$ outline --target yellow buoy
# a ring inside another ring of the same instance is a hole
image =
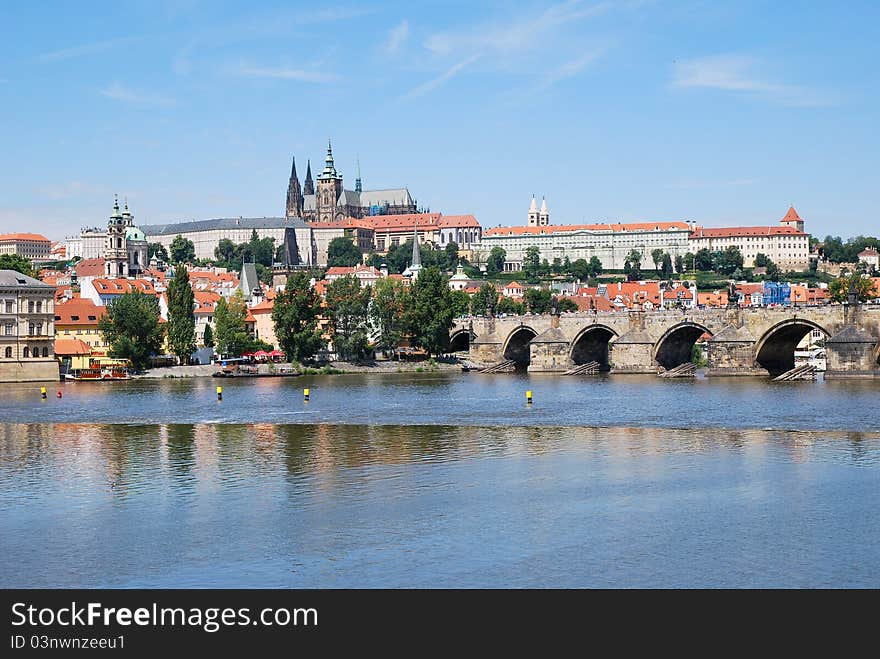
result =
[[[310,397],[310,390],[309,388],[305,388],[303,389],[304,401],[309,401]]]
[[[526,399],[528,404],[530,404],[534,401],[532,401],[533,396],[532,394],[532,390],[527,390],[526,393]]]
[[[44,386],[40,388],[41,396],[44,399],[48,398],[47,397],[47,390]]]
[[[217,386],[216,388],[217,398],[218,400],[222,400],[222,386]]]

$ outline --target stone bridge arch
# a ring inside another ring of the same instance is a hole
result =
[[[514,361],[516,366],[516,371],[525,371],[528,367],[530,363],[530,342],[539,334],[532,327],[525,325],[519,325],[510,332],[503,343],[502,352],[503,359],[509,359]]]
[[[604,324],[595,323],[587,326],[580,331],[571,342],[569,352],[569,358],[574,365],[580,365],[595,361],[599,363],[601,370],[609,370],[609,344],[611,340],[619,336],[618,332]]]
[[[455,331],[450,335],[449,346],[449,352],[459,352],[469,350],[471,341],[477,337],[469,328],[465,327]]]
[[[698,339],[705,333],[715,334],[703,324],[688,320],[676,324],[665,331],[655,345],[652,354],[653,360],[662,367],[668,370],[692,361],[693,347]]]
[[[826,329],[817,323],[808,319],[795,317],[781,321],[766,330],[756,344],[755,349],[755,361],[758,366],[767,370],[771,376],[776,376],[794,368],[795,362],[794,356],[795,348],[806,335],[814,329],[822,331],[827,339],[832,334]]]

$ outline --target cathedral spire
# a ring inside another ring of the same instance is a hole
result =
[[[325,179],[333,179],[340,178],[335,168],[332,150],[332,145],[328,139],[328,146],[324,169],[320,178]]]
[[[411,269],[421,268],[421,259],[418,235],[417,231],[417,227],[414,227],[413,248]]]
[[[360,167],[359,161],[359,157],[358,157],[356,166],[357,172],[355,183],[355,190],[358,194],[362,192],[362,185]]]
[[[314,195],[314,185],[310,165],[310,159],[307,162],[307,168],[306,177],[304,183],[303,193],[306,195]]]
[[[295,160],[293,156],[291,172],[287,194],[286,203],[286,216],[289,218],[297,218],[302,217],[303,205],[303,197],[296,171]]]

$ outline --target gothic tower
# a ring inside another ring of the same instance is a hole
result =
[[[337,203],[343,191],[343,177],[337,173],[334,164],[331,145],[328,140],[328,147],[324,170],[317,179],[316,204],[316,220],[320,222],[331,222],[336,219]]]
[[[128,255],[126,243],[126,220],[120,212],[118,199],[116,195],[113,210],[113,214],[109,217],[104,257],[105,261],[105,274],[110,277],[128,277]]]
[[[539,222],[538,222],[540,226],[545,226],[549,225],[549,211],[547,206],[546,199],[542,196],[542,203],[539,214]]]
[[[287,194],[286,205],[286,214],[287,218],[298,218],[302,217],[303,207],[303,196],[297,176],[294,156],[293,161]]]
[[[355,183],[355,192],[360,193],[362,192],[362,184],[360,171],[359,158],[357,160],[357,175]]]
[[[310,159],[307,163],[307,170],[306,177],[304,182],[303,195],[314,195],[315,193],[313,181],[310,166]]]

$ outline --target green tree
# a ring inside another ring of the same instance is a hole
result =
[[[370,286],[361,287],[359,278],[351,275],[334,279],[328,286],[325,298],[335,350],[342,359],[360,359],[366,356],[368,351],[367,319],[371,295]]]
[[[586,280],[590,275],[590,268],[588,263],[584,258],[580,258],[571,263],[570,273],[578,280]]]
[[[382,278],[376,282],[373,291],[373,297],[370,307],[370,317],[377,330],[376,348],[388,352],[396,352],[404,332],[404,310],[408,305],[409,292],[404,283],[399,280],[388,278]]]
[[[118,296],[107,308],[107,313],[99,320],[98,329],[110,346],[110,356],[114,358],[128,359],[136,369],[148,367],[151,355],[160,353],[164,336],[164,329],[159,322],[159,305],[156,297],[136,291]]]
[[[497,310],[499,299],[499,294],[495,286],[491,283],[486,282],[482,285],[478,291],[474,295],[471,300],[471,313],[474,315],[486,315],[491,307],[493,311]]]
[[[572,300],[566,297],[560,297],[557,301],[557,309],[559,313],[572,312],[576,312],[579,308],[577,304]]]
[[[685,267],[683,257],[677,254],[674,260],[675,272],[682,275],[685,271]]]
[[[165,247],[160,243],[148,243],[148,259],[156,258],[161,261],[168,262],[168,253]]]
[[[529,312],[535,314],[543,314],[550,311],[552,300],[552,296],[549,290],[530,288],[524,292],[523,298],[526,306]]]
[[[642,254],[634,249],[629,252],[626,258],[624,265],[624,272],[626,275],[628,281],[636,281],[642,279],[641,266],[641,262]]]
[[[194,244],[189,240],[184,238],[178,234],[171,243],[170,248],[170,255],[172,263],[182,263],[193,262],[195,259],[195,253]]]
[[[539,279],[541,262],[540,259],[540,249],[536,246],[531,246],[526,249],[524,254],[522,267],[526,277],[531,282],[535,282]]]
[[[714,268],[717,273],[723,275],[728,276],[738,269],[742,269],[744,261],[743,257],[737,246],[730,246],[723,251],[716,254],[714,261]]]
[[[203,336],[203,344],[205,347],[214,348],[214,342],[213,331],[210,324],[206,324]]]
[[[459,248],[458,244],[454,242],[450,242],[445,247],[443,251],[444,257],[444,262],[441,267],[445,270],[454,270],[457,266],[459,262]]]
[[[218,350],[221,354],[237,356],[247,352],[251,344],[251,338],[247,331],[246,321],[247,311],[241,291],[237,290],[235,294],[227,300],[221,297],[215,309],[214,314],[216,333],[216,341]]]
[[[656,273],[660,276],[663,257],[665,253],[661,247],[656,249],[652,250],[651,254],[655,269]]]
[[[362,264],[362,256],[360,251],[350,238],[342,237],[332,238],[328,246],[328,258],[327,263],[328,267],[353,267]]]
[[[191,286],[188,272],[186,267],[181,265],[175,271],[175,275],[167,286],[168,316],[167,329],[170,351],[177,356],[179,363],[186,364],[196,348],[194,305],[194,296]]]
[[[829,293],[832,301],[840,303],[849,301],[850,292],[853,292],[858,302],[865,302],[876,297],[873,293],[873,283],[871,279],[865,277],[859,272],[854,272],[848,275],[843,275],[833,280],[829,285]]]
[[[600,275],[603,271],[603,267],[600,259],[595,256],[591,256],[589,263],[589,270],[588,272],[590,277],[594,277]]]
[[[671,279],[673,274],[673,268],[671,256],[668,253],[664,252],[662,258],[661,258],[660,275],[662,279]]]
[[[275,239],[271,237],[267,237],[260,239],[255,229],[252,232],[250,240],[247,245],[248,259],[255,263],[270,269],[273,264],[275,251],[274,243]]]
[[[447,279],[435,265],[423,269],[411,287],[411,303],[405,313],[406,323],[412,345],[425,349],[429,355],[441,353],[448,345],[449,331],[453,324],[454,316],[451,293]]]
[[[561,259],[558,257],[554,257],[551,267],[552,273],[555,275],[561,274],[563,271],[563,267]]]
[[[217,264],[222,267],[231,268],[235,268],[241,265],[239,246],[229,239],[224,238],[219,241],[218,246],[214,249],[214,254]]]
[[[0,254],[0,270],[13,270],[18,272],[27,276],[36,277],[37,274],[32,266],[30,261],[16,254]]]
[[[498,314],[502,314],[523,315],[526,310],[525,306],[522,302],[516,301],[509,297],[501,297],[498,302],[496,310]]]
[[[325,345],[318,326],[318,311],[320,304],[320,298],[309,282],[307,274],[303,272],[296,272],[288,278],[285,288],[276,297],[272,314],[276,336],[288,360],[301,362],[314,356]]]
[[[757,253],[754,259],[754,267],[767,267],[767,265],[770,260],[766,255],[762,253]]]
[[[694,256],[694,268],[698,271],[711,271],[714,265],[712,253],[706,248],[701,248]]]
[[[462,290],[458,290],[454,291],[451,291],[452,304],[454,317],[461,317],[467,315],[470,305],[471,300],[469,294]]]
[[[506,252],[502,247],[496,246],[491,249],[487,262],[487,274],[494,274],[503,271],[506,257]]]

